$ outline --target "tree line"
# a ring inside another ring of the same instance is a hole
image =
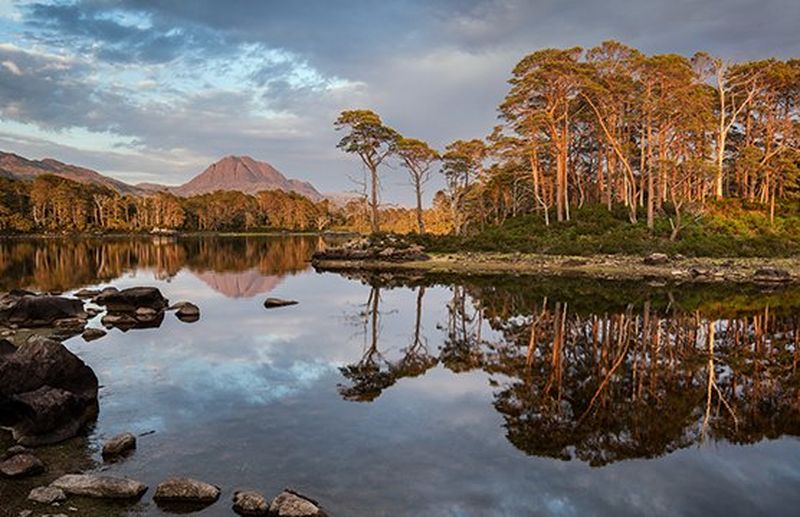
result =
[[[438,208],[448,215],[450,230],[457,235],[523,214],[538,214],[546,222],[571,220],[574,210],[588,204],[604,204],[609,210],[623,206],[631,224],[643,219],[652,230],[657,213],[671,219],[673,240],[679,236],[684,211],[702,211],[708,204],[727,197],[762,208],[772,221],[782,204],[796,212],[800,158],[800,59],[768,59],[734,64],[700,51],[690,57],[674,54],[648,55],[616,41],[607,41],[593,48],[543,49],[527,55],[512,70],[507,94],[498,108],[499,122],[486,137],[452,142],[439,152],[421,140],[404,137],[369,110],[343,111],[334,126],[345,133],[337,147],[360,158],[366,173],[363,199],[370,212],[370,230],[380,231],[379,172],[386,161],[392,158],[408,172],[416,195],[417,232],[424,233],[423,187],[436,167],[445,180],[445,189],[437,195]]]
[[[227,231],[269,228],[308,231],[320,231],[326,229],[337,216],[328,201],[315,202],[299,194],[277,190],[264,191],[251,195],[235,191],[222,191],[183,198],[166,192],[160,192],[145,196],[122,195],[103,186],[80,183],[56,176],[42,175],[30,182],[0,177],[0,232],[12,233],[45,232],[84,232],[101,231],[136,232],[157,229],[192,231]]]

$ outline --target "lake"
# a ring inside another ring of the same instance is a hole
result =
[[[109,507],[108,514],[162,515],[150,497],[158,482],[173,475],[194,477],[223,487],[222,498],[197,515],[230,515],[233,490],[253,488],[271,498],[287,486],[318,500],[333,516],[656,515],[793,515],[800,506],[800,348],[800,289],[653,284],[540,278],[523,276],[349,275],[315,272],[308,263],[312,251],[327,244],[322,237],[289,236],[15,240],[0,241],[1,291],[17,287],[68,292],[91,286],[157,286],[170,301],[189,300],[201,307],[201,320],[186,324],[168,313],[158,329],[110,330],[106,337],[86,344],[79,335],[64,344],[94,369],[101,383],[100,415],[87,438],[65,445],[88,470],[135,478],[152,487],[139,504]],[[103,466],[98,449],[104,440],[126,430],[140,435],[137,452],[123,461]],[[0,503],[11,509],[27,508],[10,481],[0,480]],[[267,310],[262,304],[267,295],[298,300],[299,305]]]

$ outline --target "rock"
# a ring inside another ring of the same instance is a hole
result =
[[[187,301],[181,301],[169,307],[169,310],[176,310],[176,317],[182,321],[187,322],[193,322],[199,320],[200,315],[200,311],[199,307],[192,303]]]
[[[80,474],[69,474],[56,479],[50,487],[58,488],[70,495],[98,498],[123,499],[139,499],[147,489],[146,485],[132,479]]]
[[[179,503],[211,503],[216,502],[220,495],[220,491],[219,487],[200,481],[188,478],[171,478],[159,484],[154,495],[153,499],[157,501]]]
[[[5,339],[0,339],[0,356],[10,354],[16,353],[17,347],[13,343]]]
[[[20,445],[15,445],[7,449],[5,454],[3,455],[2,459],[6,459],[19,454],[33,453],[30,449]]]
[[[668,255],[661,253],[652,253],[644,258],[643,263],[646,265],[660,265],[667,264],[670,260]]]
[[[63,329],[79,331],[83,330],[86,324],[86,318],[65,318],[63,319],[56,320],[53,324],[56,328]]]
[[[0,475],[9,478],[17,478],[28,477],[40,474],[44,471],[44,464],[37,457],[27,453],[23,453],[15,455],[0,463]]]
[[[73,437],[88,423],[96,417],[98,385],[97,377],[89,367],[57,341],[35,336],[11,354],[0,355],[0,424],[11,429],[13,438],[21,445],[34,446],[55,443]]]
[[[86,312],[89,319],[93,318],[101,313],[102,311],[96,308],[92,307],[85,307],[84,310]]]
[[[115,292],[105,292],[105,290],[93,300],[96,304],[104,306],[110,311],[115,312],[134,312],[138,309],[144,307],[152,309],[159,312],[168,306],[168,301],[156,287],[134,287]]]
[[[82,338],[87,342],[93,341],[101,338],[107,335],[107,333],[105,330],[97,328],[86,328],[82,334]]]
[[[259,493],[254,491],[236,491],[233,497],[233,509],[237,514],[247,516],[263,516],[268,515],[269,505],[265,497]]]
[[[270,308],[274,308],[293,305],[298,304],[298,302],[293,300],[288,300],[272,297],[268,297],[264,302],[264,307],[268,309]]]
[[[104,444],[102,451],[102,455],[104,459],[112,459],[128,453],[136,448],[136,437],[131,433],[122,433],[112,438]]]
[[[269,510],[270,514],[281,517],[316,517],[325,516],[325,514],[319,507],[317,502],[303,496],[291,490],[286,489],[272,500]]]
[[[124,314],[107,314],[101,319],[101,323],[108,328],[116,327],[127,328],[132,328],[136,326],[138,322],[136,318],[128,314],[122,313]]]
[[[33,515],[33,511],[31,510],[24,510],[19,512],[18,517],[30,517]]]
[[[63,490],[55,487],[47,487],[43,486],[32,489],[28,496],[28,500],[30,500],[37,503],[50,505],[54,503],[66,501],[66,495]]]
[[[147,320],[155,318],[158,314],[160,312],[156,310],[149,307],[138,307],[135,312],[135,317],[139,320]]]
[[[90,299],[98,296],[101,292],[100,290],[83,288],[75,292],[74,295],[75,297],[83,299]]]
[[[18,296],[12,292],[3,297],[0,301],[0,323],[9,326],[13,324],[23,328],[30,328],[51,326],[58,320],[86,319],[88,315],[83,311],[83,304],[80,300],[48,295],[40,296],[27,294]]]
[[[760,267],[754,273],[754,280],[758,282],[786,282],[791,280],[791,276],[789,272],[783,269],[772,267]]]

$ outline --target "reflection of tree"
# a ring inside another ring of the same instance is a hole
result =
[[[68,290],[88,285],[110,281],[130,271],[143,268],[152,269],[158,279],[169,279],[185,268],[200,272],[241,272],[255,269],[262,275],[286,275],[305,270],[312,254],[320,244],[318,236],[289,236],[278,238],[254,237],[224,237],[210,236],[174,239],[126,238],[32,239],[0,241],[0,277],[7,282],[0,282],[0,290],[23,286],[40,290]]]
[[[422,334],[421,320],[425,287],[419,287],[417,292],[414,329],[411,344],[402,349],[402,355],[398,361],[388,361],[378,348],[380,332],[380,312],[379,308],[380,298],[380,287],[372,286],[363,314],[364,334],[367,339],[364,353],[358,362],[341,368],[342,374],[351,384],[338,386],[340,393],[346,400],[361,401],[371,401],[379,397],[383,390],[391,386],[404,377],[415,377],[423,374],[438,363],[438,359],[430,354],[427,348],[427,340]]]
[[[716,289],[652,293],[650,298],[622,304],[606,293],[595,297],[596,303],[555,296],[553,290],[537,293],[536,288],[519,282],[501,287],[478,282],[450,287],[453,295],[446,308],[440,359],[443,365],[455,372],[480,369],[495,377],[494,408],[503,415],[507,439],[528,454],[564,459],[575,458],[596,466],[631,458],[655,457],[708,440],[724,439],[736,443],[750,443],[787,434],[800,435],[800,374],[796,371],[800,353],[800,336],[795,305],[788,303],[773,307],[774,295],[743,294],[744,288],[722,296]],[[416,375],[423,370],[397,368],[399,364],[416,359],[412,352],[419,347],[422,281],[416,279],[418,299],[414,339],[399,362],[385,361],[383,369],[372,369],[372,399],[402,376]],[[795,301],[797,292],[786,291],[781,299]]]
[[[456,372],[465,371],[478,367],[483,362],[480,348],[482,319],[479,311],[469,306],[465,289],[461,286],[452,286],[453,296],[447,306],[447,317],[446,336],[440,352],[440,359],[446,367]]]
[[[380,287],[372,287],[363,314],[365,336],[369,336],[367,345],[361,359],[356,363],[341,368],[342,375],[351,382],[350,386],[340,385],[339,390],[342,396],[347,400],[360,401],[371,401],[378,397],[384,389],[392,385],[397,381],[388,367],[388,363],[378,349],[379,335],[379,321]]]

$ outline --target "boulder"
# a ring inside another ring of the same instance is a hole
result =
[[[153,498],[157,501],[171,503],[202,503],[209,504],[217,501],[220,495],[220,491],[219,487],[200,481],[188,478],[171,478],[160,483],[157,488]]]
[[[175,310],[176,317],[182,321],[187,322],[193,322],[199,320],[200,314],[200,310],[198,306],[188,301],[182,301],[170,306],[168,310]]]
[[[37,457],[27,453],[21,453],[13,456],[1,462],[0,463],[0,475],[9,478],[17,478],[28,477],[40,474],[45,471],[44,464]]]
[[[772,267],[760,267],[754,271],[754,280],[757,282],[765,282],[769,283],[776,282],[786,282],[791,280],[791,276],[789,272],[783,269]]]
[[[54,503],[62,502],[66,500],[66,495],[63,490],[55,487],[43,486],[32,489],[28,496],[28,500],[42,504],[51,505]]]
[[[83,331],[82,336],[84,341],[88,342],[96,340],[101,338],[107,335],[107,332],[105,330],[97,328],[88,328]]]
[[[298,304],[298,302],[293,300],[288,300],[272,297],[268,297],[264,302],[264,307],[268,309],[273,308],[288,306]]]
[[[88,316],[83,309],[83,303],[79,300],[57,296],[24,294],[20,296],[13,291],[0,299],[0,324],[7,326],[14,325],[24,328],[30,328],[50,326],[59,320],[85,320]]]
[[[663,265],[669,263],[670,260],[668,255],[661,253],[653,253],[643,258],[643,263],[646,265]]]
[[[100,290],[83,288],[75,292],[74,295],[75,297],[83,299],[90,299],[98,296],[101,292]]]
[[[104,306],[111,312],[134,312],[140,308],[149,308],[159,312],[168,306],[168,301],[156,287],[133,287],[114,292],[115,291],[106,292],[105,290],[93,300],[96,304]]]
[[[236,491],[233,497],[233,509],[235,513],[245,516],[264,516],[268,515],[269,509],[269,504],[265,497],[259,493],[254,491]]]
[[[290,489],[286,489],[272,500],[269,510],[270,515],[282,517],[321,517],[326,515],[319,507],[317,502],[302,495]]]
[[[94,373],[87,365],[58,342],[41,337],[34,337],[10,354],[0,355],[0,425],[11,429],[13,437],[20,445],[33,446],[56,443],[74,436],[97,415],[98,380]]]
[[[61,477],[52,482],[50,486],[61,490],[67,494],[87,497],[117,499],[139,499],[147,489],[146,485],[132,479],[82,474],[68,474]]]
[[[126,454],[132,451],[136,448],[136,438],[132,433],[126,432],[113,437],[103,445],[102,453],[103,459],[112,459]]]

